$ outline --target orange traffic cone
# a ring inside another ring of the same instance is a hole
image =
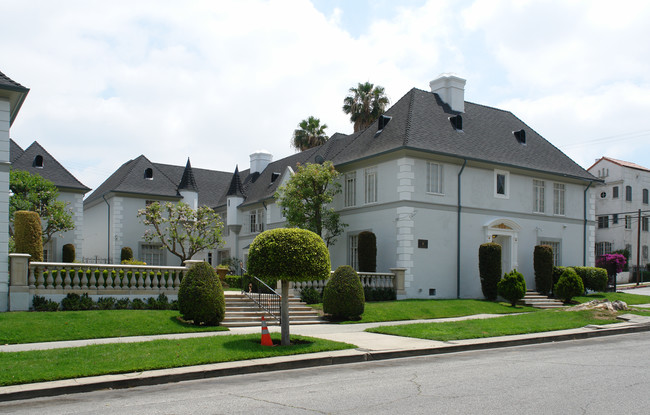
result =
[[[264,316],[262,316],[262,325],[261,330],[262,328],[261,345],[264,346],[273,346],[273,342],[269,333],[267,325]]]

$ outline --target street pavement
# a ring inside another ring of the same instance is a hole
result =
[[[444,342],[378,334],[365,332],[366,328],[386,325],[409,324],[421,322],[437,322],[484,318],[509,318],[511,315],[492,315],[487,314],[445,319],[397,321],[359,324],[332,324],[298,325],[291,327],[291,334],[322,338],[357,345],[355,349],[259,359],[114,375],[99,376],[67,380],[0,387],[0,401],[59,395],[111,388],[116,389],[204,378],[332,365],[398,358],[449,353],[471,350],[489,349],[596,337],[638,332],[650,331],[650,318],[629,314],[623,315],[621,323],[604,326],[588,326],[576,329],[530,334]],[[55,342],[0,346],[0,352],[10,352],[84,346],[94,344],[140,342],[158,339],[172,339],[252,333],[260,333],[260,328],[234,328],[226,332],[196,333]],[[650,296],[650,286],[641,288],[630,288],[624,292]],[[271,332],[280,332],[279,326],[269,326]]]

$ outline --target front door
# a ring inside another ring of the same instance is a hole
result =
[[[502,267],[502,274],[508,273],[512,270],[511,251],[511,242],[512,238],[508,235],[498,235],[493,238],[493,242],[499,244],[502,249],[501,255]]]

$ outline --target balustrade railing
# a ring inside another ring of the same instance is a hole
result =
[[[380,273],[358,272],[359,277],[363,287],[378,288],[388,288],[397,289],[395,282],[395,273]],[[307,288],[313,288],[320,291],[325,287],[327,280],[316,280],[310,281],[293,282],[293,288],[298,291]]]

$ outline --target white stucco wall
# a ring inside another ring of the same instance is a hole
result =
[[[10,106],[9,101],[0,97],[0,311],[4,311],[8,310],[8,286],[9,282],[8,267],[8,225],[9,211],[8,207],[9,191],[9,148]]]
[[[83,218],[83,194],[70,192],[60,191],[58,200],[68,203],[68,207],[71,211],[72,216],[75,226],[74,230],[53,235],[52,239],[44,249],[48,249],[48,260],[52,262],[61,262],[63,245],[71,243],[75,246],[76,259],[80,261],[84,257],[83,248],[83,227],[84,223]]]

